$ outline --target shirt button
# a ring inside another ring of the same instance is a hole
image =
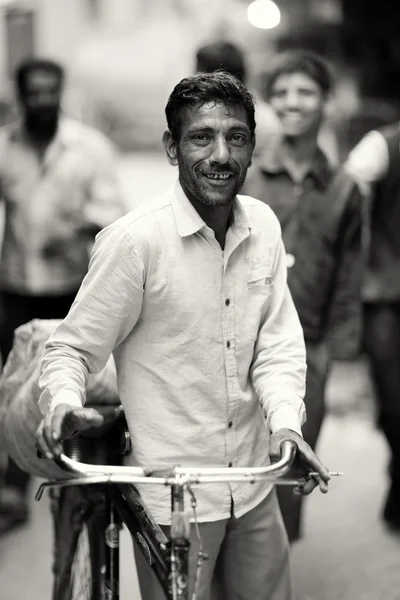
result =
[[[229,339],[226,344],[227,348],[229,349],[231,344],[230,343]]]
[[[225,301],[226,306],[229,306],[230,302],[230,300],[228,297]]]
[[[232,462],[229,462],[228,467],[232,467]]]
[[[231,420],[228,424],[228,427],[231,428],[233,424],[233,423]]]

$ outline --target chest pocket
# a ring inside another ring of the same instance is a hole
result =
[[[247,280],[247,289],[249,293],[253,295],[257,294],[261,294],[265,296],[269,296],[273,289],[273,280],[271,275],[264,276],[258,277],[253,274],[250,279]]]
[[[260,265],[249,269],[247,276],[247,290],[250,295],[263,294],[261,295],[268,296],[272,292],[273,288],[273,279],[272,270],[269,265],[265,264],[266,265]]]
[[[274,287],[273,277],[271,269],[268,265],[260,265],[255,268],[249,269],[246,282],[247,302],[245,319],[246,329],[246,336],[249,336],[252,342],[256,340],[259,330],[269,306],[271,297]]]

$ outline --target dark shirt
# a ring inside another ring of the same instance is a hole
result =
[[[324,154],[319,149],[310,170],[301,183],[295,182],[283,164],[277,161],[260,165],[255,164],[249,172],[243,191],[269,205],[278,217],[282,228],[282,235],[288,257],[288,282],[303,328],[306,341],[328,340],[335,358],[352,358],[359,352],[361,333],[361,285],[363,269],[363,261],[361,247],[361,194],[356,184],[344,171],[340,171],[341,185],[337,183],[338,170],[330,166]]]

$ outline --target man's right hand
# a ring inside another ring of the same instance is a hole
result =
[[[58,457],[63,450],[61,441],[71,437],[76,433],[89,428],[102,427],[105,418],[96,410],[91,408],[79,408],[66,403],[61,403],[47,413],[40,424],[36,433],[36,445],[39,451],[45,458],[50,459]]]

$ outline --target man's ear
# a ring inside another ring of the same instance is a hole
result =
[[[178,166],[177,151],[177,145],[174,139],[170,130],[169,129],[164,132],[162,140],[164,148],[169,162],[172,166]]]

